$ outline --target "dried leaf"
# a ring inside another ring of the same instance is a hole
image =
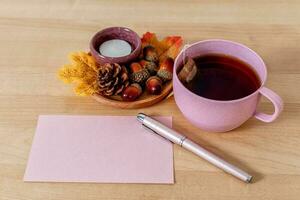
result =
[[[142,47],[144,47],[148,45],[151,45],[155,47],[157,52],[159,56],[159,60],[161,61],[165,59],[166,57],[170,57],[174,59],[175,59],[179,52],[180,48],[182,44],[182,38],[179,36],[169,36],[160,41],[159,41],[154,33],[152,33],[148,32],[144,34],[142,38]]]
[[[97,76],[98,66],[95,60],[91,55],[91,54],[83,52],[70,53],[69,58],[72,64],[63,65],[63,67],[58,71],[58,75],[60,79],[64,81],[66,83],[75,83],[76,85],[75,89],[74,89],[76,94],[82,96],[86,96],[91,95],[97,92],[98,91]]]

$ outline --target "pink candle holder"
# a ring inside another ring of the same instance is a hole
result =
[[[141,49],[141,40],[137,33],[133,31],[130,29],[123,27],[109,27],[98,32],[93,36],[90,42],[90,51],[93,57],[96,59],[97,63],[101,64],[108,63],[117,63],[122,64],[127,63],[135,59],[140,55]],[[99,46],[104,42],[112,39],[118,39],[126,41],[130,44],[132,48],[132,52],[128,55],[120,57],[111,57],[105,56],[100,54],[99,50]]]

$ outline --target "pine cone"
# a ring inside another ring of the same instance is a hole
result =
[[[116,95],[120,94],[123,90],[125,88],[129,85],[129,79],[127,70],[125,66],[120,66],[120,65],[116,63],[112,63],[112,64],[107,63],[100,67],[98,73],[98,80],[99,92],[101,95],[108,96]]]

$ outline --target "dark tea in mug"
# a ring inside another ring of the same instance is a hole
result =
[[[193,58],[198,69],[197,74],[190,83],[183,83],[189,90],[198,95],[207,98],[215,100],[233,100],[242,98],[251,94],[257,90],[261,85],[261,83],[256,72],[252,70],[251,66],[239,59],[228,55],[218,54],[208,54]]]

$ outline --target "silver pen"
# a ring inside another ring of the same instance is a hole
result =
[[[177,144],[190,151],[209,162],[219,168],[241,180],[249,184],[252,179],[252,176],[248,174],[248,173],[229,163],[217,156],[198,145],[179,133],[171,129],[154,119],[142,113],[137,114],[137,118],[145,127],[149,129],[155,133],[176,144]]]

